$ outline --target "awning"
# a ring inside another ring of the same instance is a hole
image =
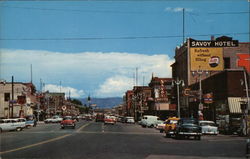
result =
[[[235,114],[241,114],[242,112],[241,107],[241,103],[242,101],[246,101],[247,100],[240,97],[228,97],[229,112]]]

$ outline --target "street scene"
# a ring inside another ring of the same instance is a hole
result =
[[[2,158],[122,158],[126,159],[133,158],[144,158],[149,159],[162,158],[174,158],[178,159],[183,158],[219,158],[223,159],[230,158],[244,158],[245,152],[245,139],[241,137],[220,135],[216,136],[203,136],[201,141],[191,139],[187,140],[178,140],[170,138],[165,138],[163,134],[153,128],[143,128],[137,124],[117,123],[114,125],[104,125],[104,123],[92,121],[80,120],[77,124],[75,129],[61,129],[59,124],[39,124],[34,128],[25,130],[21,132],[17,132],[1,133],[1,154]]]
[[[227,0],[212,1],[208,0],[140,0],[106,0],[48,1],[14,1],[9,0],[0,2],[0,159],[130,159],[204,159],[237,159],[250,157],[250,37],[249,28],[250,2],[246,0],[231,1]]]

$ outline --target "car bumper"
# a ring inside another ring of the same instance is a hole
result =
[[[189,132],[180,132],[177,134],[182,135],[195,136],[201,136],[202,134],[203,133],[199,133]]]
[[[202,132],[202,134],[211,135],[218,135],[218,132],[209,132],[205,131],[207,132]]]

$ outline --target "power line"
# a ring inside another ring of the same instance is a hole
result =
[[[63,38],[0,38],[1,41],[23,40],[24,41],[70,41],[87,40],[128,40],[145,39],[158,39],[175,38],[179,38],[184,36],[182,35],[167,35],[163,36],[134,36],[116,37],[81,37]],[[186,35],[186,37],[195,37],[200,36],[198,37],[204,36],[208,36],[215,35],[213,36],[226,35],[246,35],[250,34],[249,32],[244,32],[246,33],[218,33],[204,34],[190,35]]]
[[[31,7],[24,7],[16,6],[4,5],[0,5],[0,7],[13,8],[19,9],[34,10],[48,11],[52,11],[75,12],[82,12],[99,13],[112,13],[129,14],[147,14],[164,13],[162,12],[149,12],[131,11],[127,11],[109,10],[90,10],[72,9],[61,9],[49,8]],[[215,14],[217,15],[234,14],[249,14],[250,12],[248,11],[241,11],[237,12],[210,12],[204,13],[200,12],[196,13],[195,12],[191,12],[188,14],[196,15],[196,16],[204,14],[211,15]]]

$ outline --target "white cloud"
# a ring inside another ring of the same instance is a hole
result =
[[[125,91],[131,89],[132,89],[133,85],[133,78],[129,78],[124,76],[115,76],[107,79],[100,85],[98,90],[96,91],[96,95],[100,97],[117,97],[124,95]]]
[[[165,8],[165,11],[172,12],[182,12],[183,11],[183,7],[178,7],[174,8],[170,7]],[[193,10],[194,9],[188,8],[184,8],[186,12],[192,12]]]
[[[51,84],[47,84],[46,86],[45,84],[45,91],[54,92],[60,92],[65,93],[66,96],[69,96],[69,91],[70,93],[70,97],[77,98],[81,97],[85,94],[83,90],[78,90],[74,88],[70,87],[64,87],[56,85]]]
[[[33,67],[33,81],[39,89],[40,77],[46,85],[51,84],[50,90],[54,90],[59,91],[59,82],[62,81],[62,86],[68,89],[72,88],[71,93],[75,97],[83,95],[86,91],[86,94],[95,92],[94,97],[103,96],[121,95],[122,92],[126,92],[126,89],[133,87],[133,80],[136,66],[138,69],[138,81],[142,86],[142,77],[145,76],[145,85],[147,85],[153,72],[155,76],[162,77],[171,77],[172,72],[170,65],[175,61],[167,55],[158,54],[150,55],[130,53],[112,52],[105,53],[101,52],[64,53],[34,50],[14,50],[0,49],[1,56],[0,73],[1,71],[0,79],[2,78],[8,80],[13,74],[15,77],[15,81],[25,82],[30,81],[30,63]],[[52,89],[52,85],[56,86]],[[80,91],[84,89],[84,92]]]

